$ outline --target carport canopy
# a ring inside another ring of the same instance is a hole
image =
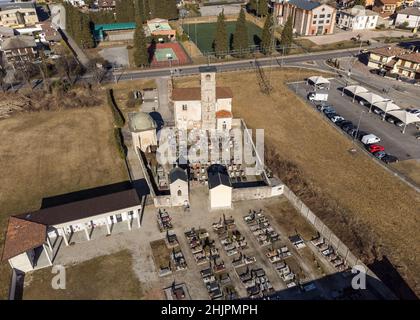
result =
[[[351,93],[352,95],[356,95],[360,93],[367,92],[369,91],[365,88],[361,86],[355,85],[349,85],[351,86],[344,87],[343,90],[344,90]]]
[[[356,93],[356,96],[363,99],[369,103],[371,105],[376,104],[374,103],[385,101],[389,101],[389,99],[385,98],[382,97],[374,93],[370,92],[359,92],[361,93]]]
[[[391,101],[380,101],[378,102],[374,102],[373,105],[375,107],[379,109],[380,109],[386,113],[393,110],[398,110],[401,108],[395,104]]]
[[[397,118],[403,122],[406,125],[417,122],[420,122],[420,119],[417,115],[410,113],[405,110],[399,109],[401,110],[396,110],[390,111],[387,113]]]
[[[321,76],[311,76],[313,77],[309,77],[308,80],[310,82],[314,85],[330,84],[330,81],[327,79]]]

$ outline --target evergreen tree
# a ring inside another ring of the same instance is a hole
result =
[[[245,13],[243,9],[241,9],[239,16],[236,22],[235,31],[233,37],[233,50],[240,56],[242,56],[244,52],[248,49],[249,44],[248,39],[248,32],[246,22]]]
[[[267,0],[258,0],[258,15],[264,17],[268,15],[268,5]]]
[[[145,20],[146,21],[151,19],[151,10],[149,2],[149,0],[143,0],[143,6],[144,10]]]
[[[144,67],[148,65],[149,63],[149,57],[148,53],[146,37],[144,32],[143,25],[141,19],[137,19],[137,23],[136,28],[134,34],[133,42],[134,48],[134,62],[137,67]]]
[[[217,21],[216,31],[214,43],[214,49],[217,57],[224,57],[226,54],[228,50],[228,36],[226,27],[225,18],[223,11],[219,14]]]
[[[257,0],[250,0],[249,3],[248,8],[249,6],[249,9],[255,13],[257,12],[257,8],[258,4],[257,5]]]
[[[265,21],[262,33],[261,47],[261,51],[265,54],[271,54],[273,49],[273,31],[274,33],[273,26],[273,19],[272,15],[268,15],[270,16],[267,16]]]
[[[284,49],[284,53],[288,53],[293,42],[293,21],[291,15],[287,20],[285,25],[282,31],[281,36],[281,45]]]
[[[145,14],[144,4],[144,0],[136,0],[135,2],[136,6],[135,11],[136,9],[136,17],[140,17],[141,21],[145,21],[147,20]]]

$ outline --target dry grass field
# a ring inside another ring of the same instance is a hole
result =
[[[171,250],[169,249],[168,248],[164,239],[160,239],[162,240],[157,240],[150,243],[155,264],[157,271],[161,268],[166,268],[170,267],[170,256]]]
[[[413,159],[409,160],[401,161],[397,163],[393,163],[392,166],[393,167],[403,174],[411,179],[420,186],[420,159]]]
[[[0,121],[0,174],[2,183],[0,185],[0,252],[2,249],[8,216],[33,210],[39,209],[42,198],[100,186],[127,180],[128,178],[124,164],[116,151],[113,133],[112,115],[107,105],[95,107],[55,111],[45,111],[15,115],[11,118]],[[6,298],[10,277],[10,266],[3,262],[0,266],[0,298]]]
[[[51,287],[51,280],[56,275],[51,272],[51,268],[42,269],[26,275],[25,280],[24,300],[87,300],[104,299],[108,300],[115,299],[133,300],[143,298],[143,291],[141,285],[132,268],[133,259],[129,251],[121,251],[111,255],[101,256],[85,262],[72,266],[66,267],[66,290],[56,290]]]
[[[234,95],[233,102],[233,116],[243,118],[250,128],[265,128],[265,138],[266,162],[288,186],[292,188],[315,213],[358,255],[367,263],[380,259],[383,255],[387,256],[416,293],[420,295],[420,246],[419,221],[420,197],[415,191],[379,166],[362,152],[352,155],[348,152],[352,142],[339,133],[329,124],[321,120],[318,112],[308,106],[283,84],[287,81],[297,80],[297,74],[302,78],[316,73],[311,71],[297,73],[296,70],[290,69],[283,71],[273,71],[272,78],[274,92],[269,96],[263,95],[258,88],[255,73],[225,73],[217,75],[217,84],[231,87]],[[179,79],[177,86],[189,86],[198,84],[198,77]]]

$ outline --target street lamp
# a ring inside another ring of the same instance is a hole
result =
[[[353,136],[352,143],[352,147],[349,151],[354,153],[355,151],[356,153],[355,143],[355,139],[357,136],[359,132],[360,125],[362,117],[365,112],[366,111],[362,110],[359,117],[357,128],[355,134]]]

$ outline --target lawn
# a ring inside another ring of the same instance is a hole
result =
[[[352,156],[348,151],[352,142],[327,123],[321,120],[321,115],[285,86],[285,81],[290,81],[316,74],[316,72],[303,71],[299,73],[294,69],[285,69],[285,71],[274,70],[272,74],[273,93],[269,96],[262,94],[259,89],[255,72],[217,74],[217,85],[231,87],[233,94],[233,112],[235,117],[243,118],[250,128],[264,128],[265,135],[266,162],[303,200],[351,249],[367,263],[386,255],[394,264],[399,266],[398,270],[411,287],[419,294],[420,254],[420,241],[418,212],[420,212],[420,197],[415,191],[384,169],[362,152]],[[198,85],[198,78],[183,78],[178,86]]]
[[[356,41],[348,40],[341,41],[333,43],[321,45],[318,45],[308,39],[301,38],[299,39],[295,39],[294,41],[296,45],[297,45],[303,49],[302,51],[311,52],[334,50],[353,48],[357,48],[360,47],[360,42]],[[297,51],[295,52],[293,50],[293,53],[302,53]],[[366,45],[365,41],[362,45]],[[300,50],[298,49],[292,49],[295,50]]]
[[[198,47],[203,53],[214,51],[213,46],[212,48],[216,30],[216,23],[199,23],[195,24],[187,24],[183,25],[184,32],[188,34],[190,38]],[[253,23],[247,21],[246,24],[247,24],[249,43],[250,46],[259,45],[261,41],[261,36],[262,30],[257,26]],[[235,29],[236,21],[226,21],[226,26],[228,34],[228,38],[231,43]]]
[[[124,164],[116,151],[113,133],[112,117],[108,107],[104,105],[96,107],[20,114],[0,122],[0,175],[2,179],[0,190],[0,251],[3,245],[7,220],[10,215],[39,209],[43,198],[127,180],[128,178]],[[0,298],[6,297],[10,278],[9,263],[2,263],[0,267]]]
[[[51,268],[46,268],[27,274],[25,278],[25,286],[23,296],[23,300],[53,300],[57,299],[70,300],[82,300],[121,299],[128,300],[141,299],[143,295],[142,287],[132,268],[133,260],[129,251],[121,251],[110,255],[101,256],[73,266],[66,267],[66,288],[63,290],[54,290],[51,285],[52,278],[56,275],[51,272]]]

